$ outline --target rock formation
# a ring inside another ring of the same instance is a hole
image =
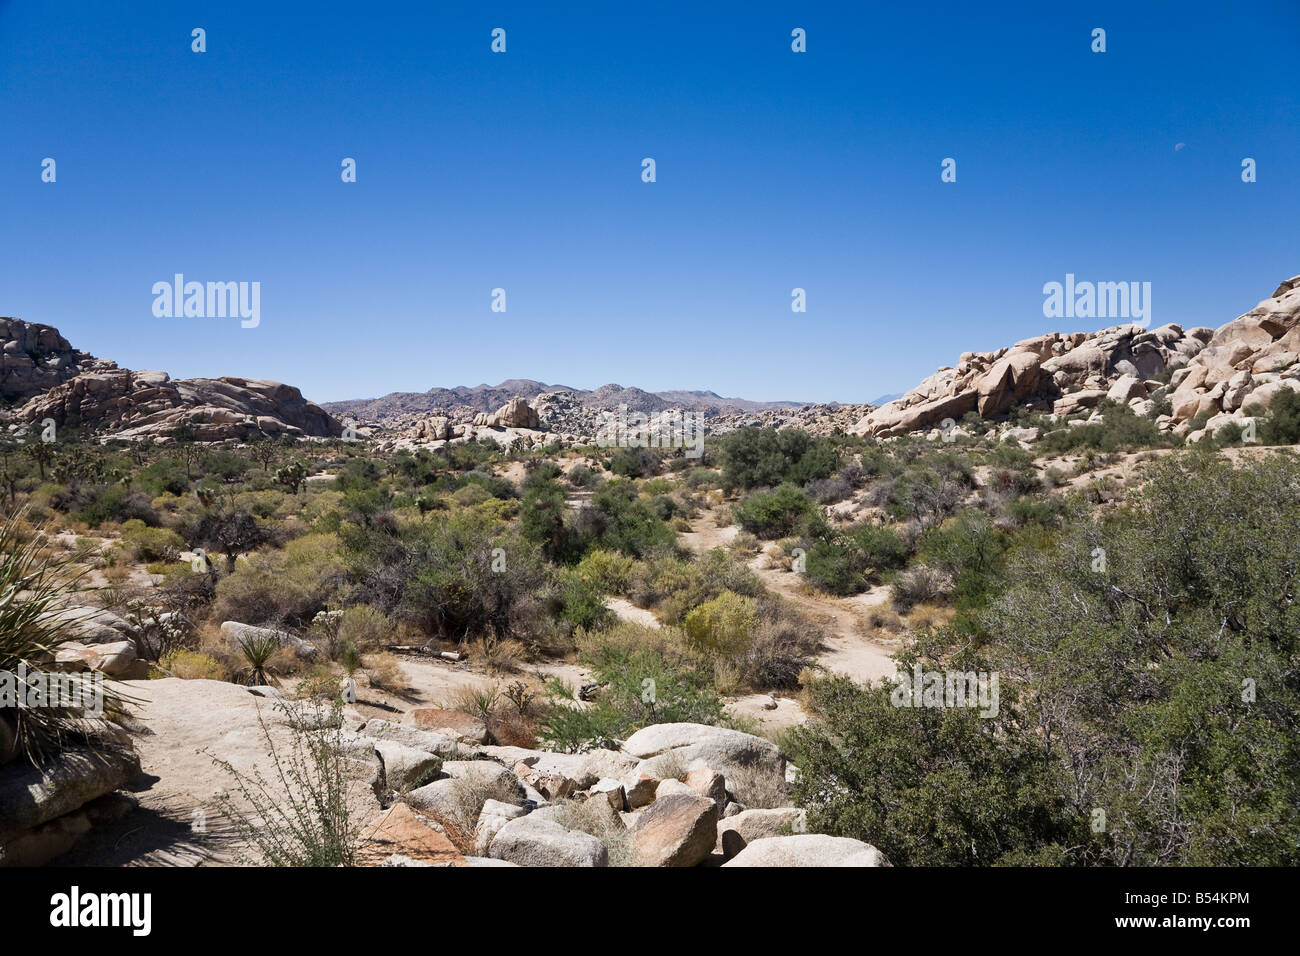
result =
[[[944,367],[902,397],[867,413],[854,428],[857,433],[885,437],[933,427],[975,411],[983,419],[994,419],[1018,407],[1028,407],[1066,418],[1085,413],[1106,398],[1130,406],[1141,415],[1154,411],[1156,399],[1169,398],[1171,413],[1155,418],[1160,427],[1195,439],[1204,429],[1191,429],[1196,416],[1209,416],[1204,428],[1213,431],[1246,415],[1259,412],[1280,388],[1300,389],[1300,276],[1283,282],[1267,301],[1217,330],[1201,327],[1185,330],[1173,323],[1148,331],[1137,325],[1122,325],[1092,333],[1048,333],[993,352],[962,354],[956,367]]]
[[[85,371],[116,368],[115,363],[97,359],[85,352],[76,350],[51,326],[25,322],[17,318],[0,317],[0,399],[11,401],[30,398]]]
[[[326,437],[342,435],[342,425],[317,405],[306,400],[297,388],[276,382],[229,377],[173,380],[163,371],[132,371],[73,349],[52,327],[27,323],[17,319],[0,319],[3,363],[0,367],[0,396],[28,400],[11,415],[16,422],[29,425],[51,419],[58,425],[115,433],[115,437],[166,439],[182,426],[189,429],[197,441],[211,441],[281,435]]]

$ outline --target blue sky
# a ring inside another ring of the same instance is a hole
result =
[[[735,4],[562,5],[66,2],[0,1],[0,313],[56,325],[75,345],[133,368],[162,368],[177,376],[236,374],[291,382],[318,401],[526,377],[584,387],[704,388],[750,398],[856,402],[905,389],[963,351],[994,348],[1062,324],[1101,327],[1110,321],[1044,320],[1042,285],[1073,272],[1080,280],[1152,282],[1152,324],[1222,325],[1300,271],[1300,70],[1300,3],[1050,3],[878,5]],[[237,319],[154,317],[152,285],[178,272],[198,281],[260,281],[261,325],[242,330]],[[357,159],[357,183],[340,182],[341,158]],[[791,288],[807,289],[807,313],[791,313]],[[492,28],[507,30],[507,53],[490,52]],[[939,181],[944,157],[957,159],[957,183]],[[1107,29],[1107,52],[1090,52],[1092,28]],[[790,51],[792,28],[806,29],[808,53]],[[1257,160],[1258,182],[1241,182],[1242,157]],[[656,159],[657,183],[641,182],[642,157]],[[207,53],[191,52],[192,28],[207,30]],[[41,182],[42,158],[57,160],[57,182]],[[506,289],[507,312],[490,311],[495,287]]]

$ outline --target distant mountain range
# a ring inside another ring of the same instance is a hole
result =
[[[796,408],[809,403],[792,401],[761,402],[738,398],[727,398],[710,391],[677,390],[649,392],[639,388],[608,384],[594,390],[579,389],[527,379],[509,379],[497,385],[458,386],[451,388],[436,387],[424,392],[395,392],[378,398],[347,400],[322,404],[333,416],[350,418],[360,422],[381,422],[417,415],[496,411],[513,397],[523,397],[531,402],[544,393],[562,393],[586,406],[612,409],[625,404],[629,410],[649,413],[671,408],[709,412],[748,412]]]

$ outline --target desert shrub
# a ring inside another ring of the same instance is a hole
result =
[[[584,464],[579,464],[571,468],[565,477],[569,484],[575,488],[590,488],[599,483],[601,479],[598,473]]]
[[[1057,862],[1071,842],[1086,842],[1086,823],[1070,814],[1055,790],[1063,783],[1057,768],[1045,765],[1029,733],[1005,733],[1008,721],[981,719],[973,708],[894,707],[889,684],[860,686],[844,676],[813,682],[805,697],[817,720],[786,735],[784,746],[801,772],[793,787],[795,801],[809,812],[809,830],[870,841],[896,865],[990,865],[1000,862]]]
[[[70,568],[68,556],[55,557],[49,551],[43,534],[29,527],[21,511],[0,523],[0,673],[18,676],[20,669],[26,672],[26,684],[50,688],[57,681],[66,696],[52,706],[25,707],[6,700],[0,707],[0,763],[20,754],[35,765],[43,762],[74,741],[95,742],[107,725],[105,720],[121,711],[121,697],[108,685],[100,685],[103,714],[97,717],[90,712],[96,701],[97,688],[85,673],[58,673],[51,665],[59,650],[79,637],[78,616],[57,613],[76,592],[80,579]],[[26,687],[16,686],[14,692],[26,694]],[[71,706],[77,701],[84,701],[85,706]]]
[[[1103,421],[1050,431],[1039,438],[1038,449],[1045,454],[1060,454],[1088,449],[1105,452],[1130,451],[1145,448],[1168,446],[1174,442],[1170,433],[1161,432],[1153,420],[1138,416],[1127,406],[1104,399],[1098,408],[1103,417]]]
[[[163,655],[160,659],[156,668],[150,671],[150,678],[173,677],[184,679],[202,679],[223,681],[229,679],[229,673],[224,664],[211,655],[182,648],[178,648]]]
[[[524,539],[540,547],[548,558],[554,561],[562,561],[571,557],[576,544],[566,526],[567,508],[564,491],[554,479],[532,483],[526,488],[520,513],[520,528]]]
[[[319,705],[286,704],[293,725],[321,728],[294,734],[288,749],[278,745],[264,723],[262,729],[277,771],[268,778],[259,772],[244,773],[225,760],[213,757],[213,763],[232,779],[232,793],[222,793],[218,798],[220,809],[257,856],[245,862],[274,866],[317,867],[349,866],[355,862],[357,827],[348,809],[348,778],[349,760],[338,729],[339,713],[326,714]]]
[[[456,503],[464,507],[469,507],[481,504],[494,497],[481,483],[468,483],[453,493],[452,498]]]
[[[691,467],[682,478],[688,488],[695,490],[721,487],[723,483],[723,477],[721,472],[715,469],[700,467]]]
[[[477,638],[469,643],[467,648],[470,659],[490,673],[499,674],[517,673],[528,660],[527,650],[521,642],[509,639],[502,639],[488,636]]]
[[[1267,445],[1287,445],[1300,443],[1300,393],[1289,389],[1282,389],[1269,401],[1265,419],[1258,427],[1257,436],[1260,442]]]
[[[659,553],[634,567],[628,591],[631,601],[642,607],[654,607],[665,622],[673,624],[680,623],[691,610],[725,591],[752,597],[762,593],[763,587],[751,570],[741,561],[721,549],[714,549],[691,561],[672,554]]]
[[[820,630],[801,613],[788,603],[774,596],[758,600],[757,607],[759,620],[757,629],[744,651],[735,661],[741,684],[758,689],[788,690],[800,687],[799,675],[811,662],[822,640]]]
[[[283,550],[256,553],[217,583],[214,612],[222,620],[233,620],[251,624],[307,624],[317,612],[326,608],[335,598],[345,579],[345,565],[339,550],[339,539],[333,535],[310,534],[289,542]]]
[[[822,505],[829,505],[846,499],[851,496],[855,487],[849,479],[841,475],[834,475],[829,478],[813,480],[806,485],[804,489],[806,495],[815,502]]]
[[[831,594],[844,596],[861,592],[868,586],[865,573],[867,566],[865,554],[848,538],[840,537],[835,539],[813,542],[806,552],[804,578],[812,587]]]
[[[948,581],[942,573],[924,565],[918,565],[902,571],[896,575],[891,587],[891,595],[895,607],[904,612],[919,604],[936,601],[947,593]]]
[[[817,514],[817,509],[796,486],[786,484],[769,492],[761,491],[752,493],[749,497],[733,506],[732,513],[736,521],[747,531],[766,539],[785,537],[793,533],[804,518]]]
[[[575,528],[585,540],[605,549],[618,551],[636,557],[641,557],[658,548],[675,546],[675,533],[653,512],[645,499],[640,496],[636,483],[624,477],[605,482],[594,492],[588,507],[578,513],[584,524]]]
[[[624,448],[616,452],[610,460],[608,468],[613,474],[626,478],[642,478],[658,474],[661,468],[661,460],[659,454],[650,448]]]
[[[616,616],[605,606],[603,592],[586,577],[573,569],[566,568],[561,573],[560,607],[556,610],[556,618],[573,628],[598,629],[612,623]]]
[[[987,517],[976,512],[963,512],[940,527],[929,530],[921,539],[919,551],[926,567],[940,573],[940,579],[914,580],[914,576],[900,575],[903,592],[911,591],[911,595],[904,594],[902,607],[937,598],[943,589],[943,578],[952,581],[953,600],[959,610],[971,610],[984,607],[995,589],[1001,585],[1004,560],[1010,541],[994,527]]]
[[[124,544],[134,560],[150,562],[174,562],[185,545],[182,538],[175,531],[165,528],[149,528],[142,520],[132,518],[124,523],[121,530],[122,538]]]
[[[711,655],[730,657],[743,653],[751,641],[758,624],[757,610],[750,599],[725,590],[717,597],[696,607],[685,616],[683,628],[690,646],[697,651]]]
[[[400,695],[407,691],[409,684],[397,655],[387,650],[363,658],[362,664],[371,686],[383,690]]]
[[[724,485],[730,489],[751,489],[761,487],[773,487],[787,483],[800,486],[814,480],[828,478],[839,465],[839,453],[829,440],[813,436],[799,429],[743,428],[724,436],[719,447]]]
[[[394,631],[393,621],[381,611],[371,606],[363,604],[354,604],[342,609],[337,630],[337,640],[351,642],[363,654],[372,652],[391,642]]]
[[[866,568],[881,570],[893,570],[905,564],[910,554],[909,542],[895,529],[885,525],[877,525],[873,523],[864,523],[849,529],[848,535],[856,546],[861,550]]]
[[[398,528],[394,534],[353,526],[342,533],[351,585],[349,601],[362,601],[435,637],[457,642],[486,632],[530,642],[549,619],[550,610],[558,601],[553,573],[535,546],[479,513],[469,510],[434,515]]]
[[[576,567],[576,573],[602,593],[617,594],[624,594],[630,586],[635,561],[632,557],[603,549],[596,548],[586,554]]]
[[[589,746],[625,738],[637,729],[654,723],[673,722],[716,723],[722,718],[722,703],[711,683],[711,669],[686,651],[681,635],[671,629],[648,628],[624,622],[597,635],[580,635],[579,650],[602,688],[590,707],[581,710],[553,697],[539,732],[546,747],[572,753]]]
[[[89,500],[76,510],[76,519],[91,527],[97,527],[110,522],[123,522],[136,518],[146,525],[156,526],[159,522],[159,517],[150,504],[150,498],[142,494],[129,492],[123,485],[113,484],[93,489],[88,494]]]

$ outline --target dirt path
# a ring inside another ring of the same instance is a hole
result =
[[[881,586],[849,598],[837,598],[812,592],[797,573],[770,567],[765,556],[760,555],[749,562],[749,566],[768,589],[797,605],[815,619],[823,622],[828,635],[817,660],[832,672],[846,675],[861,683],[892,675],[898,670],[891,656],[898,648],[897,641],[885,641],[872,636],[866,615],[870,608],[888,603],[888,587]],[[729,545],[740,531],[736,526],[719,527],[715,510],[702,511],[691,523],[692,531],[679,534],[682,544],[698,553]]]

